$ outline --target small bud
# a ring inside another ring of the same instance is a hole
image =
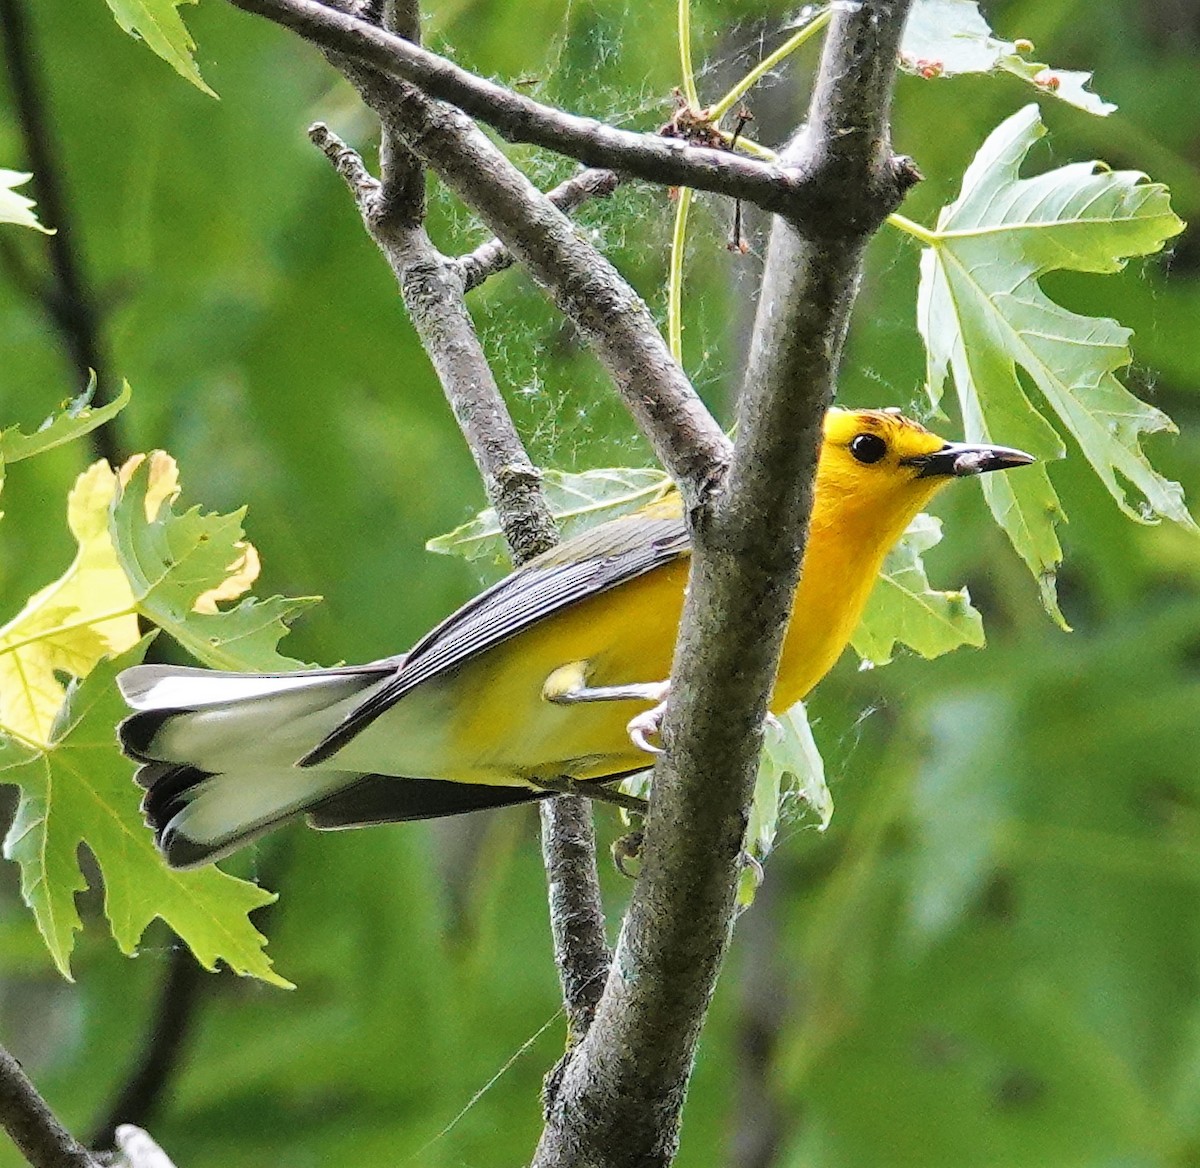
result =
[[[1017,53],[1022,54],[1026,54],[1031,53],[1034,49],[1034,45],[1032,41],[1022,38],[1018,38],[1014,43],[1014,48]]]
[[[1034,83],[1040,87],[1052,92],[1056,92],[1059,88],[1061,83],[1059,76],[1048,70],[1044,70],[1033,78]]]
[[[922,78],[929,79],[933,79],[941,76],[944,72],[944,65],[940,60],[932,59],[918,59],[916,62],[916,71]]]

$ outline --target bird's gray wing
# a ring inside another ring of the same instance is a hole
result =
[[[673,561],[690,552],[690,542],[682,518],[651,518],[636,514],[593,527],[521,567],[456,611],[416,644],[390,682],[373,692],[299,762],[308,767],[327,760],[414,688],[502,642],[557,611]]]

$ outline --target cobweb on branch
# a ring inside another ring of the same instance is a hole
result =
[[[509,271],[471,295],[471,308],[494,369],[534,461],[566,469],[652,462],[652,455],[613,393],[603,371],[571,328],[519,271]],[[652,131],[670,118],[677,75],[673,5],[659,10],[634,3],[606,9],[568,2],[543,51],[520,61],[521,72],[501,74],[497,80],[531,97],[623,128]],[[765,239],[760,216],[744,216],[745,255],[729,248],[735,208],[729,199],[704,195],[695,198],[690,218],[684,298],[684,364],[696,387],[728,425],[741,353],[738,339],[751,321]],[[642,295],[665,330],[667,270],[676,205],[666,190],[632,182],[622,185],[612,198],[590,202],[574,215],[576,223]],[[702,100],[713,100],[812,15],[807,8],[786,19],[736,27],[706,27],[701,12],[694,15],[695,59],[705,61],[696,77]],[[488,232],[437,184],[431,185],[431,228],[442,251],[461,254],[487,239]],[[577,164],[544,149],[498,143],[540,189],[548,189],[577,172]],[[451,24],[436,34],[432,47],[471,69],[488,60],[488,50]],[[791,69],[804,72],[804,57],[759,83],[765,92]],[[645,70],[647,42],[658,46],[652,76]]]

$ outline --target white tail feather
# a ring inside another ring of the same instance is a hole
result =
[[[173,867],[192,867],[221,858],[275,826],[292,819],[326,795],[355,781],[360,776],[347,772],[324,770],[302,770],[290,767],[278,770],[251,769],[204,777],[180,797],[184,805],[161,829],[160,844]]]
[[[186,795],[186,806],[172,818],[165,828],[166,832],[184,836],[195,844],[211,846],[230,838],[252,833],[256,825],[275,823],[357,778],[348,772],[289,768],[281,770],[257,769],[210,776],[196,784]]]
[[[334,670],[270,676],[231,674],[150,665],[122,673],[119,679],[125,699],[140,712],[128,721],[129,728],[145,723],[149,733],[137,742],[137,753],[146,759],[185,763],[213,773],[291,766],[337,725],[380,679],[389,675],[384,671]]]
[[[382,663],[378,674],[362,669],[340,669],[301,671],[285,674],[228,673],[196,668],[159,665],[136,666],[122,672],[117,679],[119,688],[127,704],[135,710],[192,709],[333,684],[361,688],[376,676],[391,673],[391,667]]]

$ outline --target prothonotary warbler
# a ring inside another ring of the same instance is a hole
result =
[[[143,810],[170,865],[185,868],[221,857],[279,824],[304,815],[318,828],[340,828],[447,815],[538,798],[565,785],[601,785],[646,768],[658,708],[664,698],[688,572],[689,542],[677,493],[638,512],[591,528],[519,568],[455,612],[402,655],[359,666],[265,676],[144,664],[121,673],[119,687],[134,713],[120,725],[122,748],[142,765],[135,776],[146,790]],[[826,419],[808,544],[770,708],[779,713],[807,695],[835,662],[853,633],[884,557],[919,510],[949,480],[1030,463],[1030,455],[1000,446],[950,444],[896,411],[830,411]]]

